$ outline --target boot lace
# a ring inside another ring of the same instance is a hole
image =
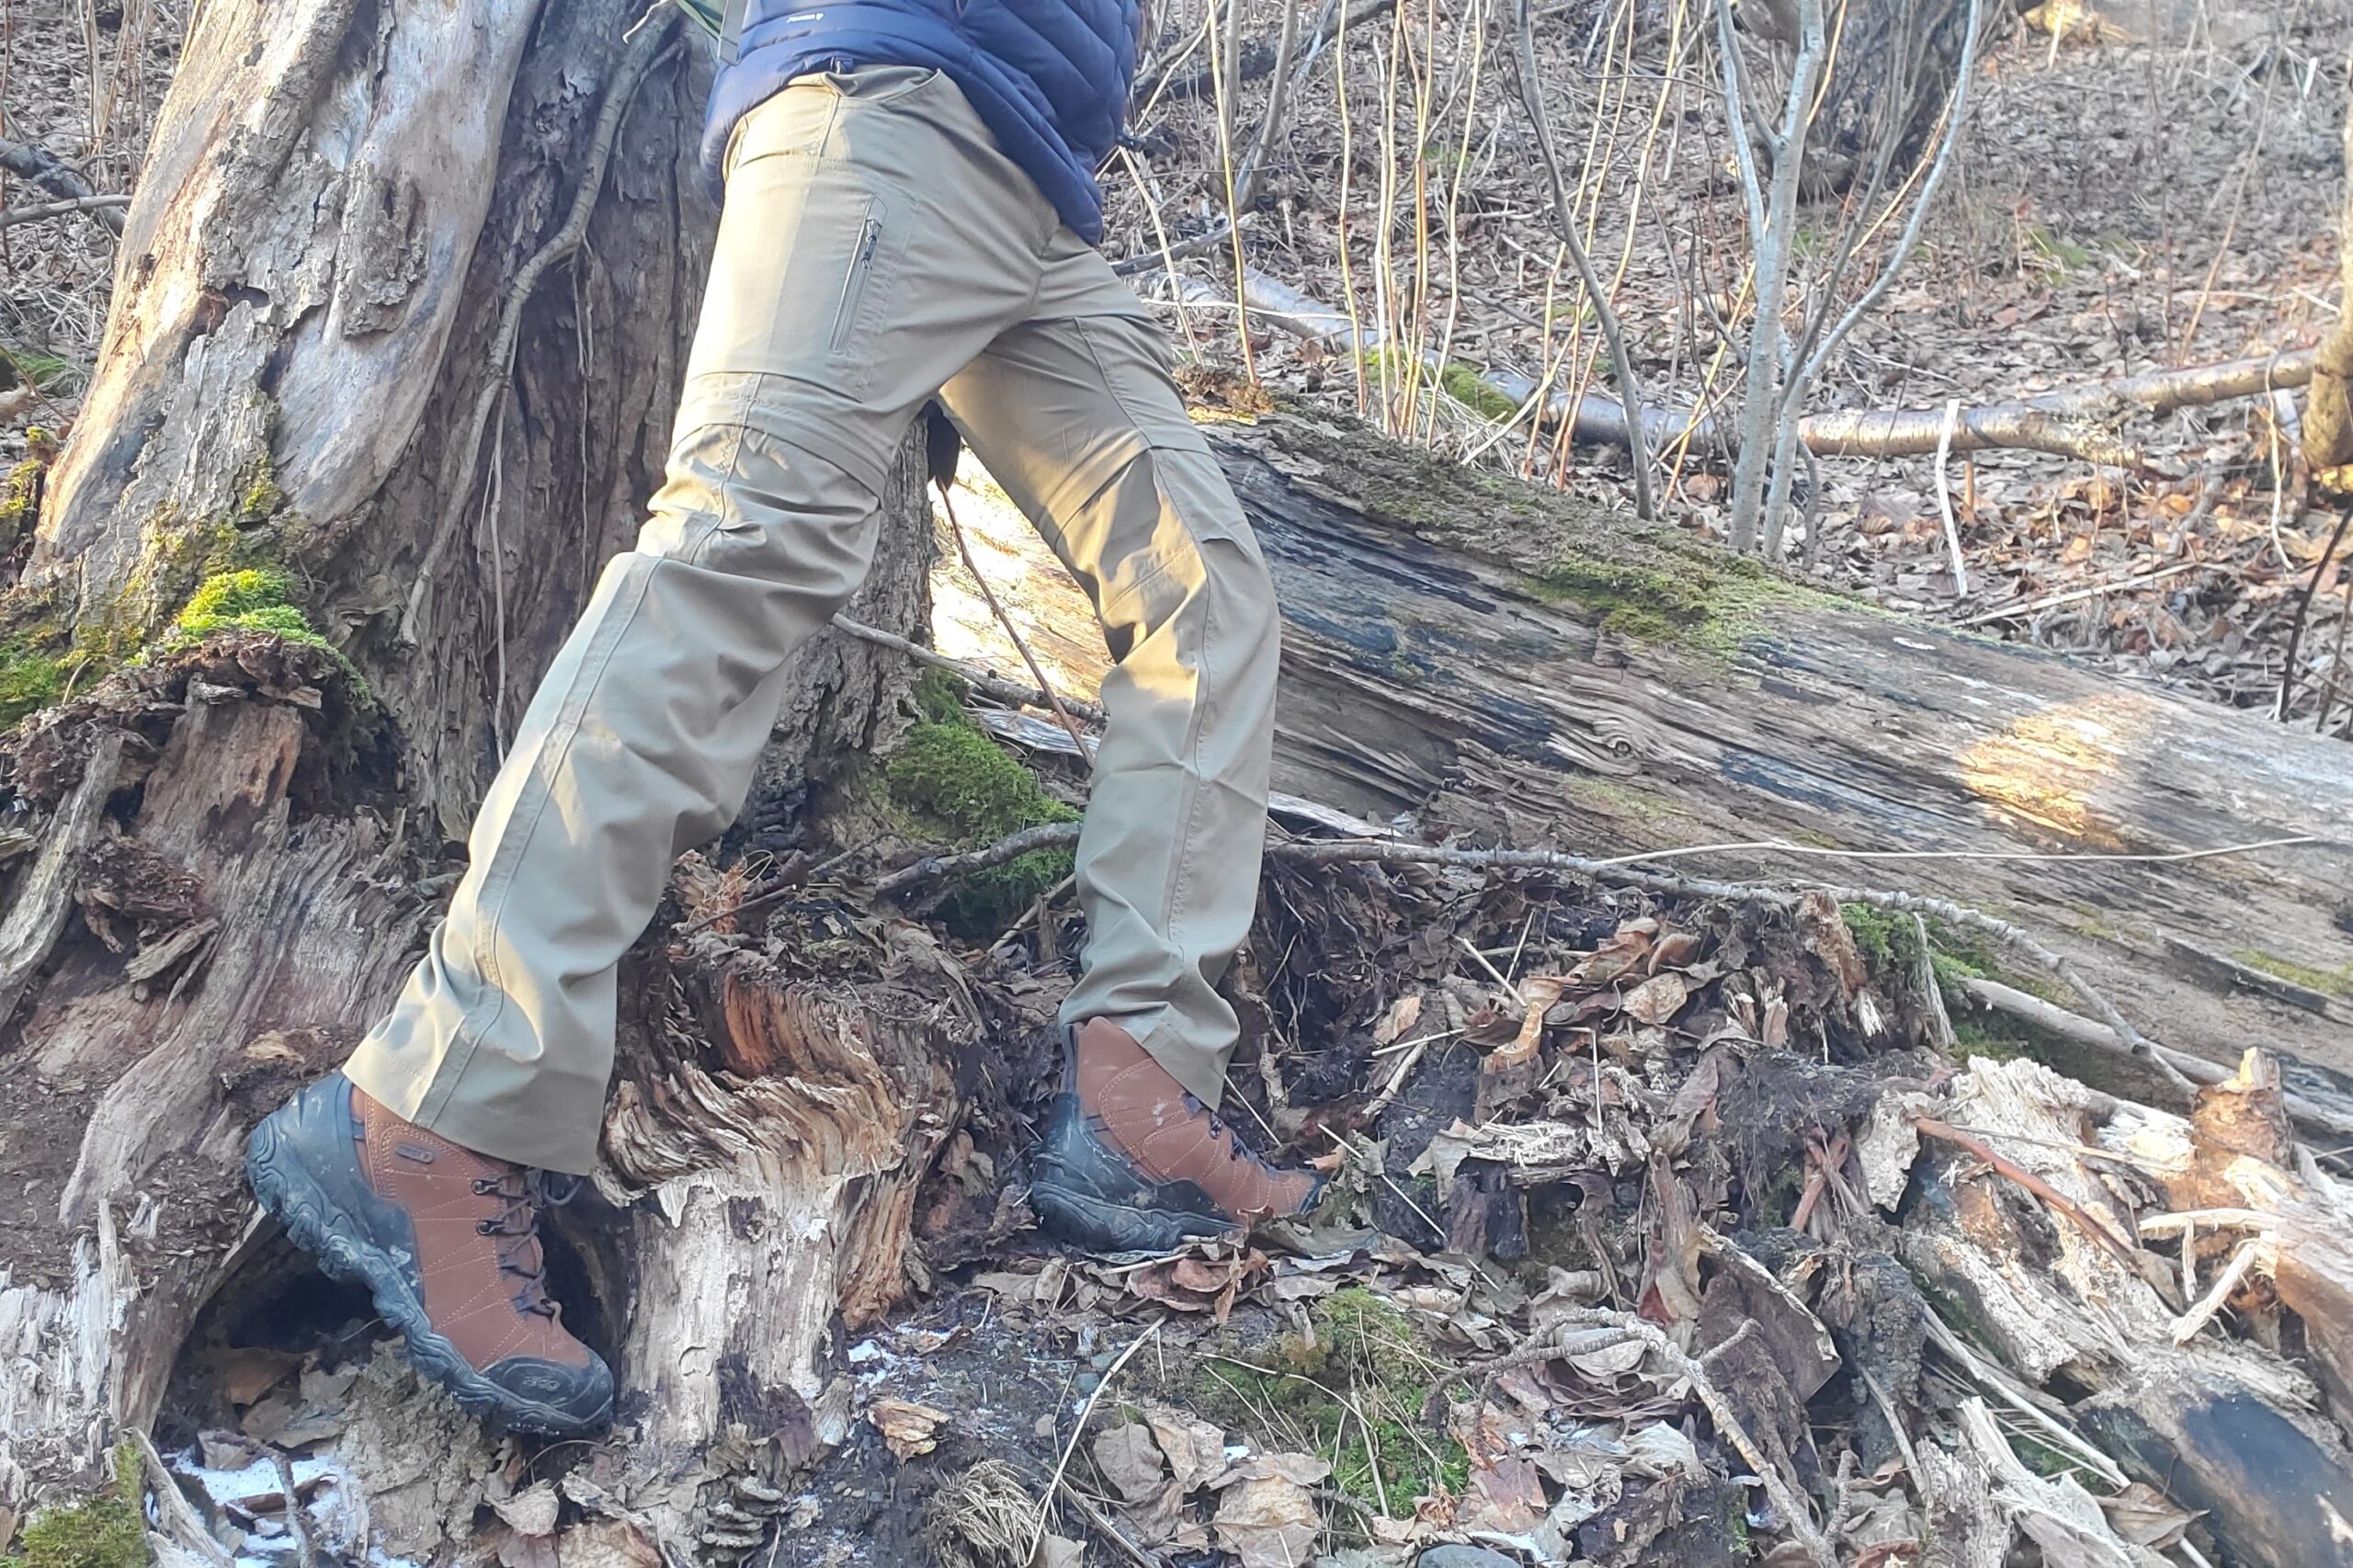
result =
[[[517,1312],[558,1319],[561,1307],[546,1293],[544,1252],[538,1236],[539,1215],[542,1208],[567,1204],[579,1190],[582,1179],[517,1167],[493,1177],[476,1177],[471,1185],[475,1195],[500,1199],[499,1211],[475,1224],[479,1234],[499,1238],[495,1251],[500,1272],[517,1277],[521,1282],[511,1300]]]
[[[1184,1096],[1184,1102],[1189,1110],[1205,1117],[1211,1140],[1222,1144],[1224,1156],[1229,1162],[1245,1164],[1259,1173],[1272,1175],[1273,1168],[1265,1158],[1245,1145],[1219,1115],[1188,1092]]]

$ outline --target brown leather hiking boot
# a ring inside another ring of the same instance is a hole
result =
[[[1043,1222],[1068,1241],[1099,1251],[1169,1250],[1189,1238],[1231,1233],[1260,1219],[1290,1217],[1309,1210],[1322,1188],[1322,1178],[1312,1171],[1274,1168],[1238,1143],[1227,1128],[1156,1062],[1123,1028],[1098,1018],[1065,1035],[1064,1092],[1056,1098],[1034,1167],[1030,1201]]]
[[[546,1174],[476,1153],[392,1114],[337,1073],[310,1085],[257,1126],[248,1142],[246,1175],[258,1200],[329,1276],[370,1289],[378,1311],[403,1334],[418,1371],[449,1388],[462,1408],[517,1431],[575,1437],[598,1430],[609,1422],[613,1381],[602,1359],[562,1326],[560,1307],[545,1294],[538,1210],[571,1193],[551,1193]]]

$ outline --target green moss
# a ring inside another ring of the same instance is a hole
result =
[[[2293,962],[2258,949],[2239,948],[2232,956],[2244,964],[2305,989],[2337,997],[2353,998],[2353,963],[2333,970],[2324,970]]]
[[[1045,793],[1033,774],[963,713],[960,684],[941,672],[931,672],[915,687],[915,700],[921,717],[900,750],[889,760],[883,774],[889,804],[910,818],[915,836],[944,837],[959,849],[982,847],[1029,827],[1078,820],[1078,811]],[[962,933],[975,935],[997,930],[1071,873],[1075,858],[1069,848],[1038,849],[968,877],[942,908],[949,925]]]
[[[1813,587],[1665,523],[1647,523],[1562,492],[1458,463],[1423,449],[1373,438],[1360,422],[1324,411],[1294,409],[1291,416],[1262,426],[1263,437],[1373,517],[1401,525],[1436,545],[1506,566],[1531,596],[1577,608],[1584,617],[1628,635],[1727,659],[1754,641],[1769,637],[1788,615],[1824,608],[1869,613],[1873,607]]]
[[[1725,655],[1747,639],[1766,631],[1772,608],[1798,605],[1814,592],[1774,575],[1749,558],[1719,553],[1691,541],[1666,540],[1655,558],[1632,560],[1585,555],[1566,555],[1529,574],[1529,585],[1541,598],[1573,603],[1599,619],[1602,629],[1647,642],[1672,642]]]
[[[1313,1449],[1333,1463],[1333,1486],[1375,1510],[1386,1499],[1392,1516],[1403,1516],[1415,1496],[1444,1492],[1460,1496],[1468,1483],[1468,1457],[1458,1442],[1421,1420],[1435,1393],[1449,1400],[1469,1399],[1471,1391],[1451,1367],[1432,1358],[1427,1341],[1396,1305],[1360,1285],[1349,1285],[1310,1308],[1310,1333],[1287,1336],[1272,1349],[1269,1365],[1202,1356],[1184,1396],[1188,1406],[1230,1431],[1249,1434],[1269,1446]]]
[[[147,1544],[140,1460],[133,1446],[125,1442],[113,1454],[114,1481],[105,1491],[74,1503],[43,1510],[22,1528],[15,1554],[0,1558],[0,1568],[144,1568],[151,1560]]]
[[[329,653],[349,681],[355,699],[364,703],[373,699],[366,681],[347,657],[313,627],[302,610],[290,600],[293,584],[282,572],[270,568],[246,567],[212,574],[199,585],[175,619],[169,632],[158,646],[168,649],[223,631],[237,630],[266,632],[288,641],[319,648]]]
[[[1485,381],[1478,370],[1465,362],[1448,360],[1435,369],[1421,356],[1374,349],[1363,355],[1363,371],[1369,381],[1385,375],[1392,384],[1414,383],[1427,386],[1434,378],[1438,387],[1451,399],[1487,419],[1508,420],[1518,412],[1518,404]]]
[[[1920,962],[1919,930],[1924,923],[1928,936],[1928,961],[1949,1002],[1964,1002],[1966,981],[1990,978],[2048,1000],[2056,1000],[2050,981],[2039,974],[2018,973],[2004,963],[2000,950],[1985,938],[1932,917],[1915,925],[1914,916],[1856,902],[1840,906],[1846,926],[1873,972],[1886,972],[1897,985],[1907,983]]]
[[[12,467],[0,482],[0,552],[11,550],[30,533],[38,520],[38,511],[46,463],[37,457],[28,457]]]
[[[285,509],[286,494],[276,481],[273,464],[266,452],[252,464],[246,476],[237,511],[237,520],[244,528],[257,528]]]
[[[63,688],[65,670],[58,660],[44,653],[24,639],[13,639],[0,646],[0,728],[11,727],[27,715],[55,701]]]

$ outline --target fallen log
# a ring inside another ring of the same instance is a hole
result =
[[[2202,366],[2157,370],[2006,402],[1961,407],[1950,438],[1952,451],[2036,449],[2116,467],[2145,467],[2147,453],[2118,434],[2125,420],[2310,385],[2318,350],[2300,349]],[[1888,457],[1927,455],[1938,451],[1947,418],[1943,408],[1922,410],[1831,410],[1800,420],[1799,441],[1815,456]],[[1500,398],[1522,406],[1541,396],[1541,417],[1548,425],[1573,424],[1572,439],[1590,445],[1628,446],[1631,427],[1621,401],[1597,391],[1575,394],[1511,369],[1490,369],[1472,373]],[[1246,275],[1245,300],[1253,317],[1329,352],[1345,355],[1352,339],[1366,355],[1380,351],[1386,339],[1378,328],[1365,328],[1279,280],[1255,271]],[[1707,453],[1731,452],[1733,425],[1702,409],[1643,407],[1640,426],[1651,451],[1685,446]],[[1232,306],[1231,298],[1195,279],[1183,279],[1176,291],[1187,304]],[[1421,357],[1434,377],[1449,368],[1427,352]]]
[[[1893,853],[1866,878],[1845,864],[1757,849],[1677,862],[1677,871],[1752,880],[1897,882],[2030,928],[2163,1047],[2229,1064],[2249,1045],[2277,1046],[2318,1070],[2353,1074],[2352,781],[2338,748],[2251,718],[2109,678],[2043,654],[1903,622],[1790,581],[1668,528],[1650,528],[1381,442],[1350,422],[1283,414],[1211,436],[1276,574],[1286,619],[1277,787],[1374,823],[1409,813],[1422,834],[1467,833],[1477,842],[1552,843],[1588,855],[1768,840]],[[1059,689],[1093,695],[1105,664],[1089,609],[1011,507],[976,494],[961,514],[1003,601]],[[951,573],[939,585],[934,631],[946,650],[1008,668],[1014,654]],[[2222,858],[2135,861],[2299,833],[2325,841]],[[2299,1006],[2234,978],[2230,967],[2305,977]]]

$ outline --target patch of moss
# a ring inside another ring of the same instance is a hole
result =
[[[147,1544],[140,1461],[134,1447],[127,1442],[114,1450],[112,1484],[104,1491],[74,1503],[43,1510],[26,1524],[20,1532],[16,1553],[0,1558],[0,1568],[143,1568],[152,1561]]]
[[[9,551],[28,535],[36,524],[46,464],[38,457],[28,457],[12,467],[0,482],[0,551]]]
[[[1912,915],[1852,902],[1840,906],[1845,924],[1870,969],[1907,980],[1920,963],[1919,924],[1925,924],[1928,937],[1928,961],[1949,1000],[1962,1001],[1968,979],[1991,979],[2049,1000],[2056,1000],[2050,983],[2041,976],[2014,972],[2004,964],[1999,950],[1982,937],[1931,917],[1917,925]]]
[[[21,637],[0,644],[0,729],[9,728],[28,714],[55,701],[63,688],[65,671],[60,661],[43,653]]]
[[[266,452],[257,458],[248,470],[237,510],[237,520],[244,528],[256,528],[285,509],[286,494],[275,479],[273,463]]]
[[[2242,963],[2295,985],[2325,994],[2353,999],[2353,963],[2333,970],[2324,970],[2293,962],[2258,949],[2243,948],[2234,951],[2232,956]]]
[[[1576,606],[1584,615],[1632,637],[1677,644],[1717,658],[1726,658],[1770,632],[1784,614],[1817,607],[1868,613],[1874,608],[1806,585],[1666,523],[1647,523],[1561,492],[1461,464],[1420,448],[1374,438],[1360,422],[1322,410],[1294,410],[1294,416],[1263,427],[1267,439],[1372,517],[1402,525],[1435,545],[1507,566],[1533,597]]]
[[[1418,1494],[1461,1494],[1468,1483],[1468,1456],[1456,1441],[1423,1422],[1420,1415],[1435,1395],[1467,1400],[1471,1391],[1448,1367],[1432,1359],[1425,1339],[1397,1306],[1361,1285],[1349,1285],[1310,1308],[1309,1334],[1288,1335],[1272,1350],[1272,1367],[1203,1356],[1186,1394],[1190,1406],[1230,1431],[1250,1433],[1271,1446],[1312,1449],[1332,1463],[1334,1487],[1376,1510],[1386,1498],[1392,1515],[1403,1515]]]
[[[1694,548],[1665,550],[1654,560],[1631,560],[1569,554],[1528,575],[1530,587],[1540,597],[1573,603],[1597,618],[1602,629],[1647,642],[1673,642],[1723,655],[1766,629],[1766,611],[1773,606],[1797,603],[1813,591],[1775,576],[1752,559],[1710,551]]]
[[[319,648],[329,653],[350,683],[356,699],[364,702],[371,699],[368,684],[347,657],[313,627],[305,613],[290,600],[293,585],[285,574],[272,568],[248,567],[216,574],[203,580],[176,616],[160,646],[167,648],[198,640],[219,631],[238,630],[267,632],[290,642]]]
[[[914,692],[919,718],[904,744],[884,767],[884,782],[891,805],[915,819],[924,835],[946,837],[957,849],[979,848],[1029,827],[1078,820],[1078,811],[1045,793],[1035,777],[962,711],[960,684],[941,672],[929,672]],[[974,936],[997,930],[1072,872],[1075,858],[1068,847],[1033,851],[966,878],[942,908],[950,928]]]
[[[1518,404],[1489,384],[1472,366],[1450,359],[1434,368],[1422,357],[1375,348],[1362,355],[1364,373],[1369,381],[1385,375],[1393,383],[1428,384],[1433,379],[1447,396],[1486,419],[1507,420],[1518,412]]]

